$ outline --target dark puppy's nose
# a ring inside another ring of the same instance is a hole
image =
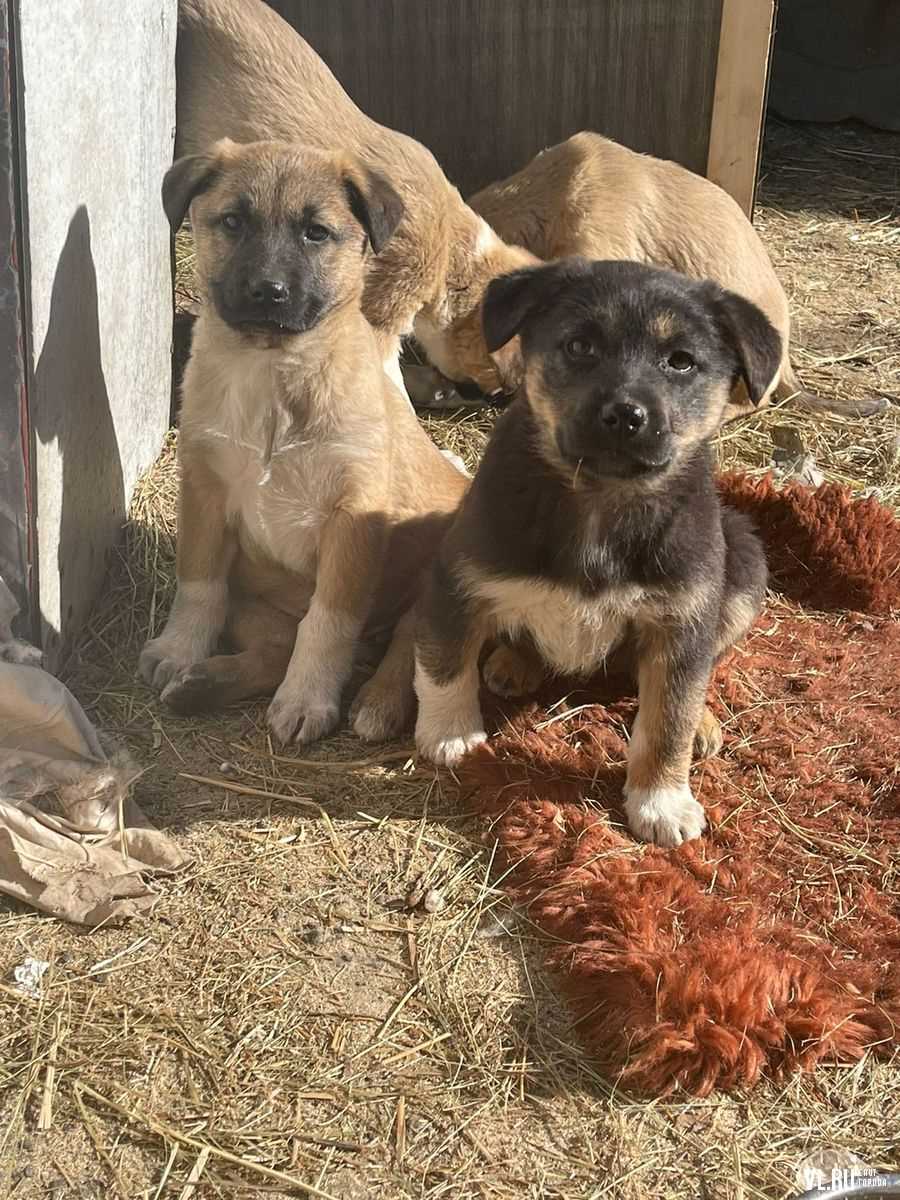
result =
[[[600,423],[611,432],[617,432],[627,437],[636,435],[644,426],[647,422],[647,413],[641,406],[630,402],[620,401],[609,401],[603,405],[600,411]]]
[[[276,279],[264,279],[248,283],[248,293],[251,300],[258,304],[274,305],[281,304],[287,301],[290,293],[288,285],[284,282]]]

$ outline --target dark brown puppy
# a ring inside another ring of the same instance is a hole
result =
[[[634,833],[667,846],[697,836],[706,825],[703,811],[690,792],[688,775],[694,738],[715,742],[715,721],[704,712],[707,687],[715,660],[750,627],[763,599],[766,575],[762,546],[743,517],[722,507],[716,494],[710,443],[738,377],[755,402],[763,395],[782,357],[781,338],[757,306],[717,286],[634,263],[570,260],[509,275],[490,284],[484,306],[486,342],[497,347],[519,334],[525,361],[525,384],[496,427],[482,464],[440,552],[418,614],[415,682],[420,706],[416,735],[420,752],[437,762],[452,763],[485,738],[478,700],[478,659],[484,640],[494,634],[523,638],[543,662],[559,672],[591,674],[620,643],[636,655],[640,707],[629,750],[625,811]],[[486,679],[497,690],[510,691],[510,676],[523,683],[522,665],[501,648],[487,663]]]

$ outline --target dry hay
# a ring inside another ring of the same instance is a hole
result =
[[[175,505],[172,445],[137,494],[126,547],[72,669],[72,684],[99,723],[126,740],[147,769],[136,791],[141,804],[193,856],[191,870],[169,884],[153,918],[86,935],[8,903],[0,905],[0,967],[4,971],[30,954],[51,962],[40,1002],[0,990],[0,1191],[22,1200],[50,1197],[208,1198],[303,1195],[305,1184],[334,1197],[652,1198],[667,1200],[777,1198],[799,1190],[798,1163],[823,1148],[888,1167],[899,1159],[900,1077],[895,1065],[870,1062],[758,1086],[751,1094],[645,1103],[615,1092],[593,1067],[556,989],[539,967],[547,947],[523,916],[510,912],[475,826],[460,808],[453,777],[409,765],[406,746],[366,749],[342,734],[298,760],[270,752],[261,704],[202,721],[173,719],[132,676],[140,643],[160,623],[171,592]],[[845,128],[815,134],[778,127],[772,135],[759,223],[798,314],[796,358],[808,384],[847,395],[898,389],[897,161],[889,138]],[[762,472],[770,460],[774,426],[795,423],[826,474],[897,503],[896,413],[863,422],[813,418],[786,409],[731,427],[722,438],[722,459]],[[436,437],[474,463],[491,422],[484,416],[428,421]],[[431,913],[413,900],[434,888],[445,906]],[[229,789],[187,777],[222,779]]]

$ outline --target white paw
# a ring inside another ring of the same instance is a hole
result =
[[[467,753],[486,741],[487,735],[483,729],[473,729],[463,733],[435,736],[417,727],[416,734],[416,743],[419,754],[437,765],[454,767]]]
[[[168,637],[164,634],[148,642],[140,655],[138,671],[141,678],[158,692],[162,691],[176,675],[209,656],[209,649],[206,645],[196,646],[185,640]]]
[[[281,684],[267,710],[267,723],[277,741],[283,744],[293,741],[299,744],[306,744],[316,741],[335,729],[339,723],[340,711],[338,702],[327,697],[304,693],[302,689],[298,691]]]
[[[638,837],[664,847],[673,847],[700,836],[706,826],[706,818],[703,808],[694,798],[688,785],[684,784],[680,787],[649,790],[626,787],[625,811],[631,831]]]

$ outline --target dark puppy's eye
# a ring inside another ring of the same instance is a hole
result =
[[[567,355],[574,360],[584,360],[594,356],[594,347],[592,343],[586,339],[582,338],[574,338],[567,341],[564,348]]]
[[[321,224],[311,224],[305,229],[304,234],[305,240],[315,243],[321,243],[327,240],[330,236],[330,230]]]
[[[220,219],[220,223],[228,232],[235,233],[241,230],[243,226],[243,219],[240,214],[233,212],[229,212],[222,215]]]
[[[666,365],[671,369],[680,373],[688,373],[696,367],[696,362],[690,354],[684,351],[679,350],[671,353],[666,361]]]

